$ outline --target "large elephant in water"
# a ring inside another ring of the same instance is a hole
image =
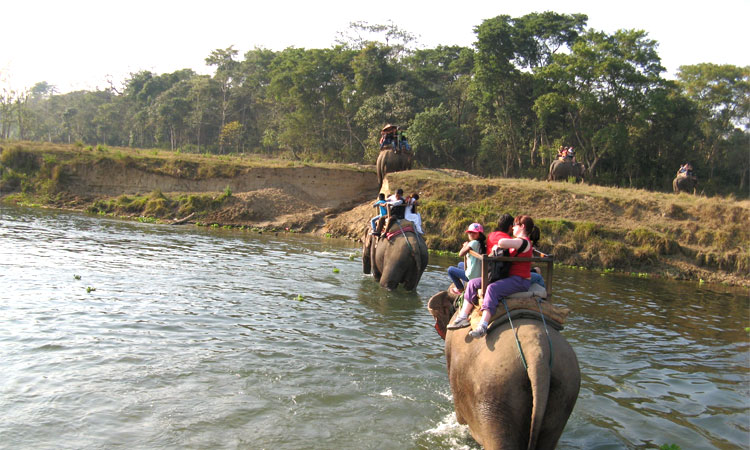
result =
[[[445,337],[445,354],[457,421],[462,424],[467,424],[474,439],[486,449],[551,449],[556,446],[576,402],[580,387],[580,370],[575,352],[562,335],[547,322],[548,334],[542,321],[521,316],[512,321],[516,334],[508,321],[498,326],[492,325],[485,338],[473,339],[468,334],[469,328],[446,330],[447,324],[453,319],[455,295],[443,290],[428,301],[428,308],[436,319],[436,327]]]
[[[397,152],[391,149],[386,149],[380,151],[376,164],[379,187],[382,186],[383,181],[387,174],[388,173],[396,172],[411,169],[412,161],[412,153],[404,150]]]
[[[393,291],[401,282],[406,290],[412,290],[416,288],[428,263],[428,250],[424,239],[413,230],[411,222],[404,220],[398,222],[394,221],[388,233],[384,232],[381,237],[370,234],[368,230],[363,239],[363,248],[362,252],[363,270],[365,274],[372,274],[382,287]]]
[[[696,194],[695,193],[697,185],[697,177],[690,175],[680,174],[674,178],[672,184],[674,193],[684,192]]]
[[[551,163],[547,181],[566,180],[570,177],[575,177],[577,181],[582,181],[584,177],[585,168],[584,164],[571,161],[562,161],[558,159]]]

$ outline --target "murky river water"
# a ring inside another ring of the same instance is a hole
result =
[[[343,241],[306,236],[262,234],[124,222],[83,215],[0,206],[0,448],[372,448],[477,448],[465,428],[455,423],[441,344],[426,306],[427,298],[449,284],[445,269],[455,259],[433,256],[416,293],[387,292],[362,273],[357,246]],[[746,327],[750,325],[750,302],[747,291],[557,269],[554,282],[555,299],[573,309],[564,333],[578,354],[583,378],[579,400],[559,444],[559,449],[655,448],[663,444],[678,444],[684,449],[750,447],[750,349]]]

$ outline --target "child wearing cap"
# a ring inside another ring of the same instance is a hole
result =
[[[481,276],[481,261],[469,253],[471,249],[482,255],[486,250],[486,239],[482,225],[478,223],[473,223],[468,226],[466,232],[469,237],[469,241],[464,242],[462,247],[459,253],[459,257],[464,257],[465,261],[459,262],[457,266],[452,266],[448,268],[448,273],[455,287],[451,287],[451,292],[456,295],[461,293],[464,289],[462,281],[465,282]]]

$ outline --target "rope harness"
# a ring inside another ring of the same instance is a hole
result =
[[[528,370],[527,362],[519,338],[518,340],[517,331],[512,322],[511,314],[506,302],[505,298],[500,298],[505,308],[509,323],[514,335],[521,360],[525,370]],[[546,322],[541,306],[541,301],[537,296],[536,300],[543,325],[548,342],[550,351],[549,366],[552,367],[553,357],[553,349]]]
[[[513,325],[509,309],[505,300],[505,298],[500,298],[505,308],[509,323],[514,335],[519,353],[524,369],[528,371],[528,366],[523,352],[522,347],[517,335],[517,331]]]

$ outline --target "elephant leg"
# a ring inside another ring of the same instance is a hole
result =
[[[376,254],[378,243],[379,238],[373,236],[371,242],[370,249],[371,271],[375,280],[380,282],[382,274],[376,258]]]
[[[389,252],[384,255],[383,261],[382,276],[380,282],[381,286],[389,290],[395,290],[398,285],[406,280],[412,270],[413,260],[407,249],[405,240],[403,235],[396,238],[397,240],[387,248]]]
[[[368,233],[363,237],[364,243],[362,251],[363,274],[371,274],[371,265],[372,261],[371,256],[371,249],[373,240],[371,235]]]
[[[380,280],[380,285],[390,291],[396,289],[401,280],[402,273],[398,269],[398,264],[394,264],[390,262],[386,262],[386,265],[383,270]]]
[[[503,384],[499,385],[493,383],[489,385],[477,384],[477,374],[469,375],[465,381],[469,386],[475,385],[477,390],[469,395],[473,398],[471,403],[464,404],[462,408],[456,407],[457,421],[461,410],[461,418],[466,420],[470,427],[470,431],[475,440],[486,449],[501,449],[505,450],[526,448],[528,444],[530,426],[531,406],[530,389],[528,380],[521,369],[506,373]]]
[[[405,274],[404,285],[405,290],[410,291],[415,289],[419,282],[421,277],[419,272],[415,269],[411,269]]]

